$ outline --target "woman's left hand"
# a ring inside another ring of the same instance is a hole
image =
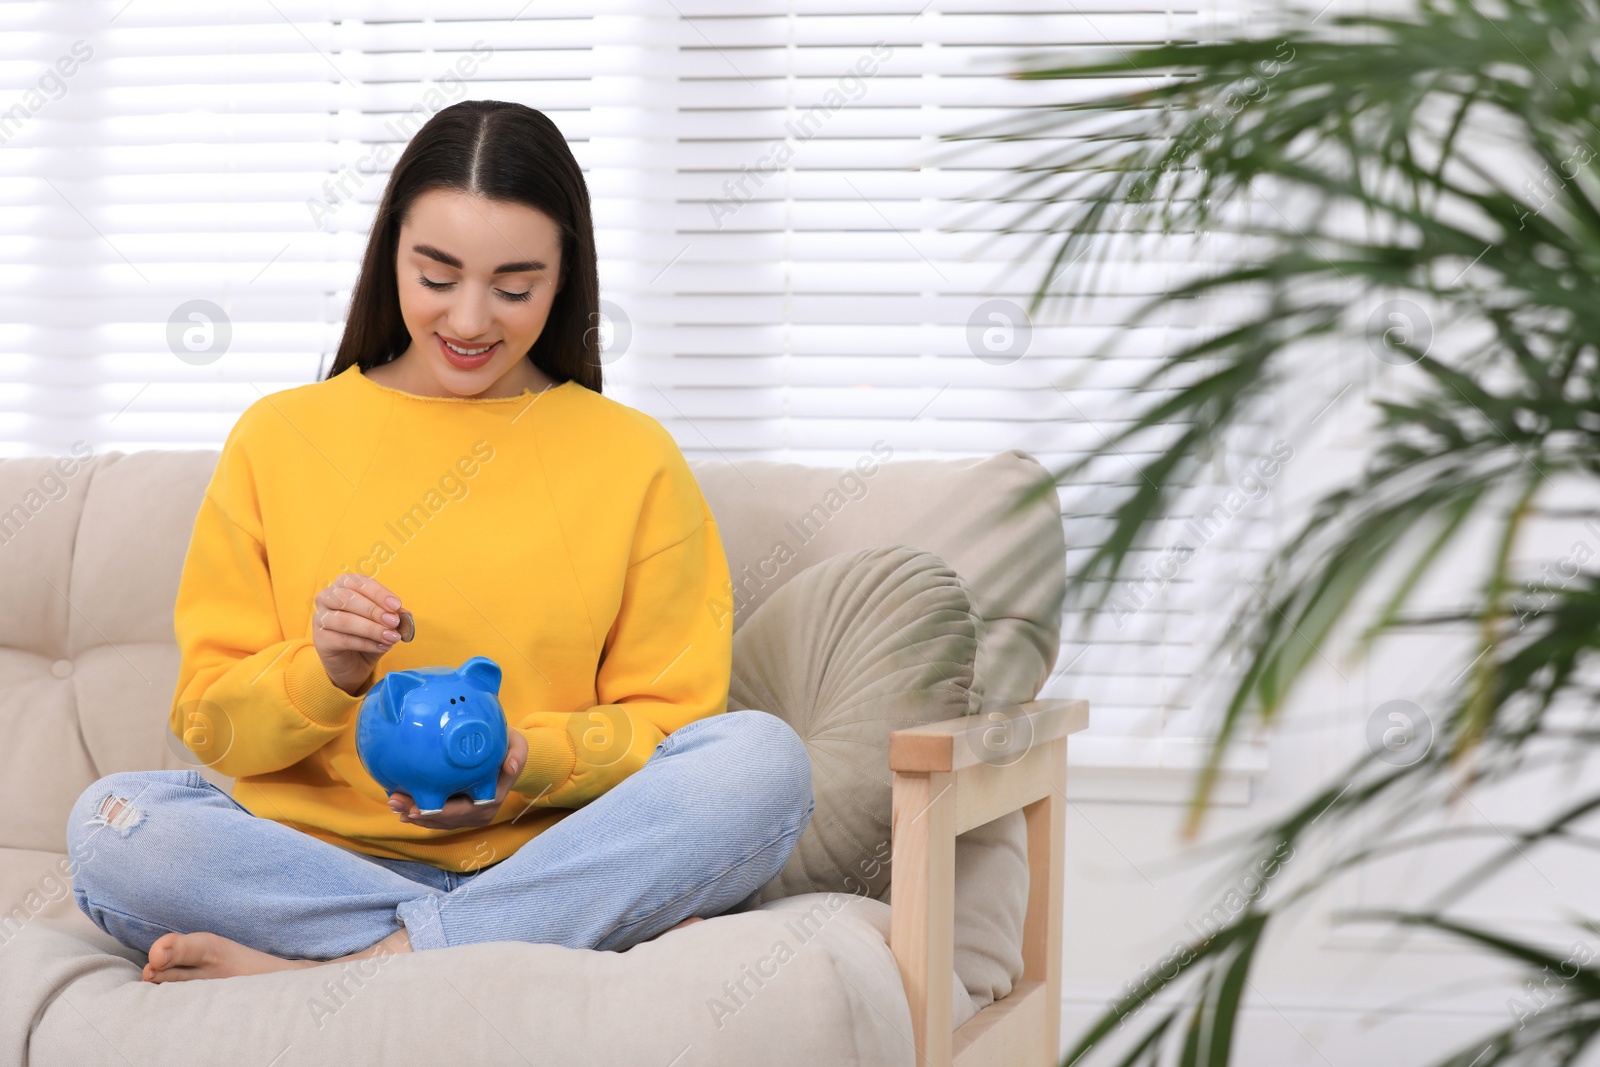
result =
[[[436,829],[451,830],[487,826],[494,820],[526,761],[527,745],[525,737],[518,730],[508,730],[507,753],[501,764],[494,804],[476,805],[463,794],[454,795],[447,799],[441,812],[425,816],[420,814],[411,796],[399,791],[390,794],[388,806],[398,813],[401,822]]]

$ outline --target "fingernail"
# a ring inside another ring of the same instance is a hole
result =
[[[400,636],[397,632],[390,630],[384,630],[383,635],[385,640],[392,643],[398,641]]]
[[[399,599],[391,596],[386,599],[387,606],[393,609],[398,609],[401,603]]]

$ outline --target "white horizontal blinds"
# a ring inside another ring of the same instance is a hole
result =
[[[1046,384],[1061,355],[1085,350],[1104,331],[1090,325],[1037,325],[1025,362],[981,361],[971,352],[968,327],[982,304],[998,295],[1021,301],[1042,259],[996,286],[997,269],[1024,252],[1027,237],[1002,237],[977,253],[984,231],[1014,212],[998,210],[956,232],[957,198],[994,190],[1007,169],[1033,158],[1038,146],[1001,145],[937,167],[938,135],[1019,107],[1081,96],[1082,86],[1007,81],[1002,75],[1020,48],[1147,39],[1169,34],[1172,18],[1140,9],[1079,12],[1064,4],[1017,4],[998,16],[979,4],[902,2],[876,4],[677,3],[682,19],[662,18],[657,40],[675,42],[677,79],[641,87],[652,133],[642,156],[674,160],[653,193],[655,228],[642,235],[658,252],[625,277],[614,258],[607,290],[631,320],[632,346],[615,364],[619,378],[672,386],[679,420],[715,419],[717,433],[690,433],[727,451],[780,449],[800,460],[831,461],[855,456],[879,436],[913,452],[981,453],[1016,446],[1051,453],[1072,437],[1095,438],[1087,427],[1063,425],[1061,398]],[[1110,281],[1149,291],[1164,279],[1162,264],[1121,264]],[[976,333],[1005,334],[1004,324],[979,315]]]
[[[257,379],[264,389],[312,371],[323,328],[328,242],[311,235],[301,203],[332,160],[329,115],[339,108],[340,91],[326,62],[307,42],[331,49],[330,25],[309,25],[307,3],[284,5],[293,27],[269,7],[141,2],[128,5],[23,3],[0,6],[12,52],[4,94],[11,101],[77,38],[93,52],[58,96],[35,107],[0,153],[16,198],[11,205],[23,218],[8,289],[0,429],[7,451],[57,452],[79,437],[99,449],[208,444],[225,433]],[[206,299],[226,309],[230,326],[179,319],[187,327],[228,345],[225,358],[206,365],[179,360],[167,343],[167,319],[182,303]]]
[[[595,19],[588,13],[550,17],[548,6],[459,1],[452,4],[283,0],[261,5],[115,0],[110,3],[9,3],[0,5],[0,29],[12,46],[0,69],[0,111],[19,120],[0,124],[7,232],[0,348],[0,447],[5,454],[66,452],[80,438],[99,450],[217,446],[241,410],[266,392],[315,379],[336,346],[375,202],[399,149],[434,110],[469,96],[517,98],[543,108],[581,146],[585,138]],[[59,84],[47,75],[78,40],[90,54]],[[189,319],[190,301],[208,301],[225,315]]]
[[[1062,279],[1098,299],[1024,331],[995,300],[1025,304],[1049,246],[1011,270],[1036,234],[995,235],[1016,209],[959,200],[993,195],[1010,170],[1035,158],[1044,142],[990,145],[948,160],[938,135],[1107,87],[1005,79],[1018,52],[1060,46],[1111,48],[1186,34],[1201,0],[1178,6],[1105,0],[1086,5],[1015,0],[999,11],[976,0],[784,4],[759,0],[610,0],[577,8],[512,2],[212,4],[114,0],[109,4],[0,4],[0,26],[18,46],[0,68],[3,90],[16,100],[81,38],[94,52],[0,144],[9,195],[0,376],[0,446],[8,454],[66,452],[78,438],[101,450],[218,446],[238,413],[264,393],[316,379],[336,346],[376,198],[400,149],[428,113],[466,96],[517,100],[544,110],[567,135],[591,185],[606,302],[607,391],[661,419],[692,458],[757,456],[820,463],[851,463],[881,439],[901,458],[1027,449],[1055,469],[1099,444],[1128,414],[1118,391],[1194,328],[1180,320],[1138,332],[1126,358],[1098,365],[1087,358],[1140,295],[1161,291],[1198,256],[1176,243],[1117,249],[1102,271]],[[1199,573],[1190,567],[1120,629],[1108,617],[1090,642],[1068,641],[1049,691],[1093,693],[1097,732],[1154,735],[1189,729],[1171,694],[1218,618],[1210,605],[1177,600]],[[1090,485],[1062,489],[1070,563],[1105,536],[1105,503],[1091,492],[1128,486],[1159,440],[1095,466]],[[206,321],[168,320],[194,299],[222,307],[231,333],[219,358],[173,350],[208,338]],[[1203,565],[1218,568],[1232,557],[1212,549]]]
[[[988,4],[972,0],[807,3],[674,0],[675,11],[641,2],[640,53],[654,76],[640,79],[630,108],[620,93],[614,121],[595,115],[596,174],[617,157],[629,171],[595,183],[630,193],[599,208],[611,251],[602,268],[607,298],[626,316],[626,351],[610,353],[616,394],[662,419],[690,455],[847,464],[884,441],[898,458],[981,455],[1021,447],[1058,470],[1120,429],[1132,408],[1120,389],[1138,380],[1160,354],[1193,335],[1192,317],[1179,316],[1140,332],[1117,362],[1087,359],[1140,298],[1162,291],[1203,256],[1182,241],[1123,241],[1095,273],[1067,272],[1061,286],[1096,300],[1033,323],[1023,356],[1008,360],[1008,313],[995,300],[1024,305],[1055,244],[1028,250],[1038,231],[1005,237],[994,232],[1017,208],[959,200],[995,196],[1013,169],[1036,160],[1051,143],[992,144],[951,159],[938,137],[1020,109],[1083,98],[1117,83],[1020,82],[1003,77],[1021,51],[1067,46],[1105,50],[1192,33],[1201,9],[1125,2]],[[1086,639],[1069,634],[1046,694],[1093,694],[1096,733],[1148,737],[1201,732],[1177,683],[1196,666],[1254,534],[1242,518],[1156,592],[1148,582],[1136,611],[1108,613]],[[1170,432],[1095,466],[1091,483],[1062,488],[1069,565],[1076,565],[1108,533],[1108,491],[1129,487]],[[634,154],[598,147],[612,129],[625,141],[637,129]],[[1161,560],[1160,545],[1134,557],[1134,573]],[[1216,568],[1215,581],[1198,581],[1200,567]]]

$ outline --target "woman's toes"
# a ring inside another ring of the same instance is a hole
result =
[[[148,951],[148,962],[143,969],[142,978],[147,981],[154,981],[154,975],[172,965],[172,959],[176,944],[183,935],[175,933],[166,933],[157,938]]]
[[[186,934],[166,934],[153,943],[149,954],[150,960],[143,972],[144,980],[154,982],[175,981],[260,974],[315,965],[315,961],[287,960],[278,958],[212,933],[197,932]]]
[[[148,953],[149,961],[145,969],[145,980],[159,982],[211,976],[210,972],[217,961],[217,945],[212,943],[227,940],[208,933],[169,933],[163,935],[153,943]]]

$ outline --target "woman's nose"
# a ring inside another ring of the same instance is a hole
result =
[[[446,317],[447,325],[450,335],[464,341],[474,341],[487,334],[493,323],[493,313],[488,304],[488,294],[484,292],[474,293],[468,292],[460,295],[449,310]]]

